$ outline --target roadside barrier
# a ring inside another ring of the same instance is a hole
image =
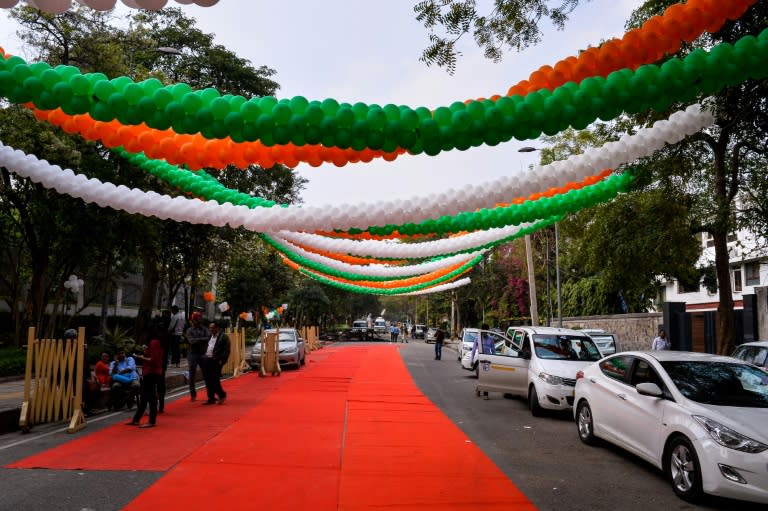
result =
[[[85,347],[85,328],[79,328],[77,339],[37,339],[35,327],[31,327],[28,332],[27,354],[23,401],[20,416],[19,425],[23,432],[29,431],[32,425],[66,420],[70,422],[67,432],[72,433],[84,428],[86,424],[82,408],[83,370]]]
[[[226,332],[230,340],[230,356],[227,362],[222,369],[222,373],[227,374],[232,374],[233,378],[241,375],[247,370],[248,366],[246,362],[245,332],[244,328],[228,330]]]

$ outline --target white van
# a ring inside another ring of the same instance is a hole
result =
[[[478,361],[478,380],[476,391],[478,396],[490,392],[498,392],[526,397],[533,416],[540,416],[543,409],[563,410],[572,408],[577,373],[603,357],[592,339],[579,331],[552,327],[510,327],[507,332],[505,346],[488,349],[482,349]]]

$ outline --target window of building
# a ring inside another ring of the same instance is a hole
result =
[[[733,279],[733,292],[742,292],[742,274],[740,268],[737,268],[732,271]]]
[[[746,282],[746,286],[756,286],[760,285],[760,266],[759,262],[753,262],[745,264]]]

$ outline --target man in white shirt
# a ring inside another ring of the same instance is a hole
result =
[[[664,329],[659,329],[658,335],[653,341],[652,346],[652,350],[671,350],[671,343],[667,337],[667,335]]]
[[[180,361],[180,348],[186,325],[186,320],[183,312],[179,310],[178,306],[174,305],[171,308],[172,314],[168,328],[168,332],[171,337],[170,342],[170,363],[175,364],[176,367],[179,367]],[[164,356],[168,357],[168,353]]]

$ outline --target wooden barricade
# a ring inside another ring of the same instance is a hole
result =
[[[279,329],[272,332],[266,332],[263,337],[262,348],[260,354],[260,360],[259,375],[263,377],[270,372],[273,376],[281,374],[281,369],[279,363]]]
[[[230,340],[230,355],[228,360],[222,369],[222,373],[227,374],[231,374],[235,377],[242,375],[248,367],[246,360],[245,333],[245,329],[241,328],[232,330],[226,332]]]
[[[23,402],[20,415],[19,425],[23,431],[28,431],[32,425],[66,420],[71,421],[67,432],[72,433],[85,427],[86,423],[82,408],[83,371],[85,352],[85,329],[80,327],[77,339],[36,339],[35,328],[29,328]]]
[[[301,335],[305,342],[305,347],[306,351],[310,352],[320,348],[321,346],[318,339],[319,335],[319,327],[315,326],[304,326],[301,331]]]

